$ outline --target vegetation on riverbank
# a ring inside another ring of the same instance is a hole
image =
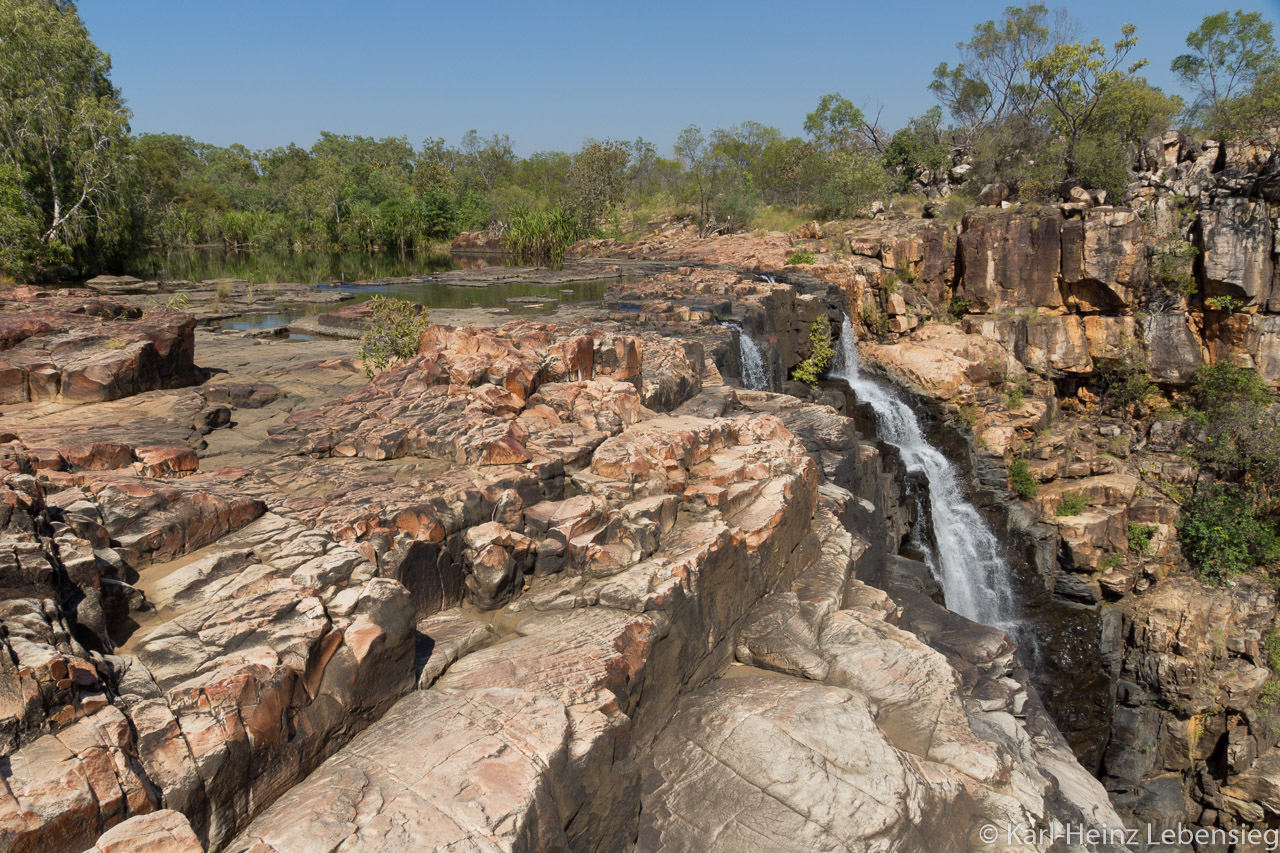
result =
[[[403,137],[375,138],[324,133],[309,149],[293,144],[257,151],[238,145],[219,147],[174,134],[130,135],[124,101],[110,81],[110,59],[92,43],[72,3],[65,0],[0,0],[0,134],[7,140],[0,161],[0,272],[31,281],[121,269],[145,247],[177,248],[211,244],[245,250],[420,250],[467,230],[507,231],[513,249],[553,258],[573,238],[595,235],[626,237],[669,215],[689,215],[706,234],[755,226],[786,227],[806,219],[862,215],[873,201],[952,190],[972,193],[988,181],[1003,181],[1023,200],[1052,197],[1065,177],[1120,193],[1127,181],[1125,165],[1142,139],[1179,117],[1185,128],[1217,136],[1247,136],[1280,112],[1280,68],[1269,24],[1255,13],[1211,14],[1187,39],[1188,51],[1172,64],[1191,97],[1188,101],[1163,93],[1140,76],[1136,32],[1127,27],[1113,47],[1064,35],[1076,32],[1042,5],[1009,8],[1000,19],[982,22],[959,48],[959,62],[938,64],[930,88],[940,103],[894,132],[840,93],[825,94],[805,119],[803,138],[751,120],[705,133],[695,125],[684,129],[668,157],[643,138],[630,142],[587,140],[579,151],[517,155],[508,135],[468,132],[455,147],[436,137],[415,146]]]

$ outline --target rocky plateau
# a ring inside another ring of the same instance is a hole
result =
[[[1208,589],[1189,574],[1178,550],[1169,486],[1191,477],[1168,426],[1149,412],[1103,418],[1087,386],[1097,367],[1140,345],[1162,387],[1175,394],[1198,364],[1230,358],[1280,384],[1277,156],[1168,136],[1152,141],[1125,208],[1078,200],[1040,209],[979,207],[958,224],[882,216],[847,228],[701,238],[675,226],[633,245],[595,240],[574,250],[624,274],[600,303],[565,306],[533,319],[434,322],[410,358],[368,381],[349,338],[250,337],[220,332],[170,304],[143,309],[127,281],[84,290],[8,289],[0,306],[0,851],[194,851],[915,851],[1123,849],[1124,826],[1274,827],[1280,824],[1280,734],[1259,699],[1272,676],[1261,644],[1275,622],[1275,588],[1259,580]],[[1006,544],[1033,643],[951,613],[917,547],[924,524],[918,486],[844,382],[787,382],[821,318],[834,330],[853,317],[864,364],[904,390]],[[1201,248],[1196,294],[1167,294],[1151,278],[1153,244],[1183,227],[1185,197],[1199,212],[1184,234]],[[1018,452],[1043,484],[1034,503],[1010,495],[1006,463]],[[764,350],[769,388],[742,388],[741,335]],[[1087,494],[1088,511],[1058,518],[1052,508],[1065,492]],[[1151,549],[1130,551],[1126,531],[1134,523],[1153,527]],[[1108,841],[1065,846],[1053,831],[1069,825]],[[794,247],[819,248],[817,265],[785,266]],[[359,328],[361,314],[344,309],[329,322]]]

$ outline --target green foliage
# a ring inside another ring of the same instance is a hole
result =
[[[947,308],[947,313],[952,321],[958,321],[969,312],[972,306],[972,300],[964,297],[952,297],[949,302]]]
[[[992,127],[998,127],[1013,119],[1024,119],[1033,115],[1040,101],[1040,94],[1029,72],[1028,63],[1044,56],[1057,40],[1050,26],[1048,7],[1042,4],[1030,4],[1024,7],[1009,6],[1000,20],[989,20],[976,25],[970,41],[958,45],[961,62],[953,68],[944,62],[935,68],[929,89],[948,110],[956,123],[966,146],[972,146],[976,137]]]
[[[813,264],[815,261],[814,253],[810,250],[806,249],[800,249],[792,252],[788,255],[785,261],[785,265]]]
[[[1280,537],[1276,530],[1280,514],[1275,495],[1280,483],[1280,426],[1277,422],[1270,389],[1256,371],[1223,362],[1199,367],[1191,379],[1188,446],[1190,455],[1202,468],[1195,491],[1184,504],[1179,529],[1183,549],[1203,580],[1214,584],[1259,566],[1269,567],[1280,559]]]
[[[1192,401],[1196,410],[1210,420],[1226,415],[1230,409],[1241,406],[1251,411],[1269,404],[1272,398],[1270,390],[1262,376],[1253,370],[1239,367],[1229,362],[1220,362],[1210,365],[1203,365],[1196,369],[1191,380]]]
[[[631,156],[625,144],[608,140],[603,142],[588,141],[574,158],[568,178],[570,205],[582,222],[585,231],[590,232],[596,228],[600,220],[620,203],[627,183],[626,169]]]
[[[1280,681],[1273,679],[1265,683],[1260,693],[1257,706],[1263,718],[1262,720],[1264,728],[1268,729],[1270,733],[1274,735],[1278,724],[1277,716],[1280,711]]]
[[[1133,342],[1129,342],[1118,357],[1096,360],[1094,377],[1100,398],[1100,413],[1115,411],[1125,412],[1132,405],[1145,402],[1157,389],[1150,376],[1145,354],[1140,346]]]
[[[1236,311],[1244,305],[1244,300],[1235,297],[1224,295],[1209,297],[1204,300],[1206,307],[1212,310],[1227,313],[1232,313]]]
[[[830,93],[821,97],[815,110],[807,115],[804,124],[804,129],[813,139],[816,145],[827,152],[881,151],[885,148],[880,129],[867,121],[866,116],[846,98],[839,93]]]
[[[1275,496],[1280,485],[1280,429],[1270,390],[1261,376],[1254,371],[1225,362],[1198,367],[1192,378],[1189,418],[1192,429],[1188,443],[1191,454],[1219,482],[1232,484],[1247,503],[1253,515],[1273,526],[1280,517],[1280,507]]]
[[[831,363],[835,353],[832,343],[830,325],[825,315],[821,313],[811,326],[809,337],[809,355],[792,369],[791,378],[804,383],[815,388],[819,380]]]
[[[1193,244],[1175,235],[1168,235],[1155,243],[1151,251],[1150,273],[1153,283],[1166,293],[1185,298],[1194,295],[1197,285],[1193,269],[1194,260],[1199,251]]]
[[[0,262],[5,272],[27,278],[52,277],[72,273],[115,251],[133,238],[132,211],[114,197],[128,184],[127,135],[129,114],[109,79],[110,59],[93,44],[72,3],[49,0],[0,0],[0,140],[0,163],[6,167],[0,177]]]
[[[526,262],[557,262],[562,259],[566,248],[591,235],[581,220],[559,207],[546,208],[530,207],[520,207],[515,210],[503,235],[503,240],[506,247],[514,256]]]
[[[1117,552],[1113,552],[1106,557],[1099,565],[1100,570],[1105,571],[1119,567],[1124,564],[1124,559],[1123,555]]]
[[[872,334],[882,336],[888,333],[889,329],[889,318],[875,308],[871,307],[863,308],[860,317],[863,327]]]
[[[816,186],[814,200],[822,213],[836,217],[853,217],[865,215],[871,202],[883,195],[888,188],[888,178],[876,156],[862,151],[838,151],[823,158],[813,158],[810,178]]]
[[[394,364],[412,357],[416,354],[421,337],[430,324],[427,312],[419,305],[409,301],[375,295],[370,301],[371,317],[369,328],[361,338],[357,354],[363,363],[366,374],[371,378]]]
[[[1046,109],[1052,116],[1066,140],[1065,160],[1067,178],[1077,176],[1081,171],[1079,143],[1108,91],[1121,84],[1145,64],[1145,59],[1134,62],[1122,71],[1126,57],[1137,44],[1136,27],[1126,23],[1122,28],[1122,34],[1109,53],[1100,40],[1095,39],[1088,43],[1058,44],[1045,55],[1026,63],[1034,84],[1044,98]]]
[[[1265,664],[1274,672],[1280,672],[1280,629],[1273,627],[1264,634],[1262,648]]]
[[[1129,551],[1145,556],[1149,554],[1153,538],[1158,529],[1154,526],[1143,525],[1132,522],[1128,524],[1127,535]]]
[[[885,150],[883,160],[884,167],[892,175],[890,182],[894,191],[902,193],[909,192],[914,182],[927,174],[934,180],[951,167],[950,147],[945,143],[941,129],[942,109],[935,106],[923,115],[910,119],[906,127],[894,134]]]
[[[1206,16],[1198,27],[1187,36],[1186,43],[1191,52],[1175,57],[1170,68],[1195,96],[1188,110],[1189,116],[1211,135],[1218,138],[1246,135],[1259,129],[1259,100],[1268,100],[1262,93],[1265,86],[1273,103],[1277,96],[1274,77],[1280,69],[1280,56],[1274,42],[1271,23],[1265,20],[1261,13],[1238,10],[1232,14],[1224,11]],[[1273,109],[1269,114],[1272,121],[1280,112]]]
[[[1065,493],[1059,500],[1056,506],[1055,514],[1060,517],[1065,517],[1076,516],[1082,513],[1088,506],[1088,501],[1085,495],[1078,493]]]
[[[1269,566],[1280,559],[1280,541],[1273,526],[1258,517],[1254,505],[1234,486],[1217,483],[1197,491],[1184,507],[1178,529],[1185,552],[1203,581],[1212,585],[1221,585],[1232,577],[1259,567]]]
[[[1131,178],[1128,167],[1138,147],[1147,139],[1164,131],[1182,109],[1182,99],[1165,95],[1161,90],[1148,84],[1144,78],[1133,76],[1116,76],[1102,89],[1095,111],[1084,122],[1075,150],[1078,173],[1091,186],[1107,190],[1111,198],[1118,200],[1126,190]]]
[[[976,406],[972,404],[960,405],[957,412],[958,418],[962,423],[971,428],[977,423],[978,417],[978,410]]]
[[[1023,499],[1029,500],[1035,497],[1038,489],[1038,484],[1031,472],[1027,461],[1022,459],[1014,459],[1009,466],[1009,483],[1017,495]]]
[[[1016,386],[1011,388],[1007,395],[1007,399],[1008,407],[1012,410],[1021,408],[1025,401],[1025,391],[1020,387]]]
[[[674,149],[677,159],[685,170],[680,186],[683,197],[697,205],[697,220],[702,234],[718,231],[731,231],[746,227],[761,200],[749,170],[744,164],[741,141],[726,131],[715,131],[707,138],[697,125],[690,125],[679,134]]]

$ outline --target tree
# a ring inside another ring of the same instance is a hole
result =
[[[1034,84],[1045,100],[1048,109],[1055,118],[1066,141],[1065,161],[1067,177],[1076,177],[1081,172],[1076,152],[1081,138],[1108,89],[1129,77],[1146,64],[1146,60],[1139,60],[1128,66],[1127,71],[1121,70],[1127,56],[1137,44],[1136,27],[1126,23],[1122,28],[1122,37],[1114,44],[1110,55],[1099,40],[1095,39],[1087,44],[1080,43],[1058,44],[1046,55],[1027,64]]]
[[[620,201],[627,184],[627,170],[630,154],[626,144],[605,139],[604,143],[589,139],[573,159],[569,175],[570,205],[582,220],[584,228],[588,233],[593,231],[600,218],[608,214]]]
[[[935,68],[930,89],[956,122],[964,148],[971,147],[986,130],[1016,119],[1025,122],[1034,115],[1042,96],[1029,68],[1030,64],[1044,57],[1056,46],[1073,37],[1078,26],[1061,11],[1051,19],[1049,11],[1042,3],[1024,7],[1009,6],[999,20],[989,20],[977,25],[970,40],[956,44],[961,60],[954,68],[944,61]]]
[[[1076,153],[1080,176],[1092,186],[1105,189],[1115,198],[1119,198],[1127,188],[1131,178],[1128,167],[1135,153],[1146,139],[1165,130],[1182,109],[1181,98],[1168,96],[1141,77],[1126,77],[1116,81],[1104,91],[1096,109],[1084,128]]]
[[[886,132],[879,127],[878,119],[869,123],[864,113],[839,93],[830,93],[821,97],[815,110],[807,115],[804,124],[804,130],[811,136],[818,147],[829,152],[875,151],[882,153],[888,141]]]
[[[461,170],[464,174],[464,184],[469,182],[465,179],[474,176],[490,193],[500,184],[510,179],[514,172],[516,159],[510,137],[505,134],[492,133],[489,139],[482,139],[474,128],[463,135],[461,146],[462,157]]]
[[[922,115],[910,119],[907,126],[895,133],[885,151],[884,160],[885,168],[890,172],[895,189],[899,192],[908,192],[914,181],[928,172],[932,178],[947,170],[951,164],[949,147],[944,143],[941,131],[942,111],[936,105]]]
[[[1242,131],[1248,123],[1242,123],[1234,108],[1243,105],[1243,96],[1256,90],[1259,82],[1280,70],[1280,58],[1274,42],[1271,23],[1264,20],[1260,13],[1238,10],[1232,14],[1225,11],[1206,16],[1198,28],[1187,35],[1186,44],[1192,52],[1175,57],[1170,68],[1195,96],[1189,111],[1203,127],[1216,135],[1234,135]]]
[[[41,245],[28,247],[26,253],[34,259],[63,256],[62,247],[75,248],[83,258],[104,235],[97,233],[97,225],[111,199],[113,187],[126,165],[121,155],[130,117],[109,77],[110,58],[93,44],[72,3],[61,0],[0,0],[0,138],[4,143],[1,159],[11,170],[11,179],[20,189],[25,218],[39,223],[34,239]]]
[[[698,125],[690,125],[680,132],[674,146],[674,153],[685,169],[697,200],[699,225],[700,229],[704,229],[710,218],[710,202],[718,169],[718,164],[711,146]]]

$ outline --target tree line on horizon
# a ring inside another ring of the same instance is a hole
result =
[[[961,197],[992,181],[1006,183],[1021,200],[1049,200],[1066,178],[1121,196],[1130,180],[1128,168],[1143,140],[1172,126],[1213,139],[1254,137],[1280,117],[1280,62],[1270,24],[1254,11],[1207,15],[1171,66],[1188,97],[1165,93],[1142,77],[1135,27],[1126,25],[1115,42],[1081,38],[1082,24],[1041,4],[1008,7],[1000,18],[979,23],[954,60],[937,64],[929,87],[939,104],[892,131],[840,93],[825,94],[805,119],[801,138],[751,120],[707,132],[694,125],[682,130],[669,155],[647,141],[587,140],[577,152],[549,151],[518,157],[508,135],[468,132],[455,146],[435,137],[415,147],[404,137],[375,138],[324,133],[309,149],[294,144],[256,151],[241,145],[217,146],[169,133],[131,135],[122,95],[110,80],[110,58],[95,46],[70,0],[0,0],[0,264],[0,272],[24,280],[74,279],[94,272],[123,270],[146,249],[217,245],[236,250],[419,250],[439,245],[462,231],[492,229],[520,253],[551,256],[579,238],[597,235],[626,236],[662,214],[690,215],[704,232],[735,230],[771,220],[858,217],[874,199],[932,192],[963,170]]]

